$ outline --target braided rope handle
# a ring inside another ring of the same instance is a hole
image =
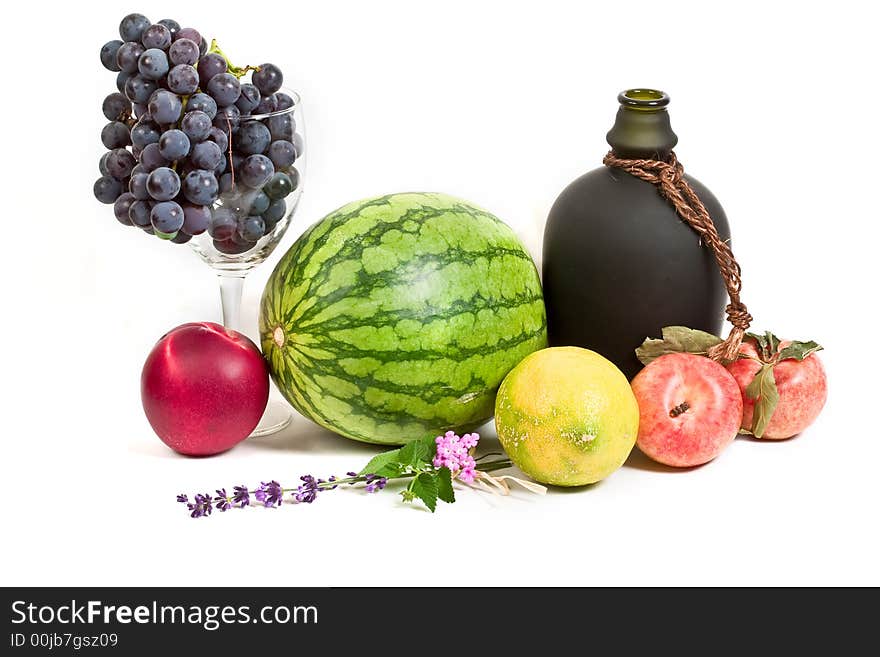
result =
[[[727,317],[733,327],[727,338],[709,350],[709,357],[715,360],[734,360],[752,319],[740,297],[742,284],[740,266],[737,262],[728,243],[721,238],[705,206],[684,178],[684,169],[672,151],[665,161],[648,159],[621,159],[609,152],[602,161],[606,166],[619,168],[634,176],[657,186],[661,195],[672,203],[679,216],[700,235],[702,240],[712,251],[725,284],[730,300],[726,308]]]

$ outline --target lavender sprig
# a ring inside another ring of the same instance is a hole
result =
[[[302,475],[298,486],[285,488],[276,480],[265,481],[253,490],[244,485],[234,486],[230,495],[225,488],[217,489],[215,497],[208,494],[196,494],[192,503],[186,494],[177,495],[177,502],[185,504],[192,518],[209,516],[214,508],[220,512],[250,506],[252,498],[265,508],[278,508],[286,501],[297,504],[312,504],[320,493],[335,489],[341,485],[352,487],[362,484],[365,492],[376,493],[385,489],[389,481],[408,479],[411,483],[401,494],[405,502],[420,498],[433,513],[438,499],[448,502],[454,502],[451,480],[458,478],[467,483],[473,482],[477,461],[481,472],[510,468],[513,463],[507,458],[491,461],[473,460],[472,455],[479,439],[478,434],[467,434],[461,437],[450,432],[431,441],[417,441],[399,449],[384,453],[371,460],[367,467],[377,471],[360,473],[349,471],[343,479],[332,476],[325,480],[309,475]]]

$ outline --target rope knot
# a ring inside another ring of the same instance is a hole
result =
[[[677,188],[682,179],[683,173],[683,168],[679,165],[675,166],[673,165],[665,164],[659,168],[659,175],[660,183],[664,185],[669,185]]]
[[[739,328],[748,329],[753,318],[742,303],[735,305],[731,303],[726,308],[727,318],[732,325]]]

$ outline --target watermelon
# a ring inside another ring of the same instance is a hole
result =
[[[260,328],[262,349],[277,387],[298,412],[329,430],[358,441],[396,445],[453,431],[471,431],[492,417],[497,390],[506,374],[528,354],[547,346],[546,318],[539,275],[530,256],[509,227],[491,214],[464,201],[438,193],[409,193],[384,196],[351,203],[329,214],[307,230],[283,256],[268,281],[261,301]]]

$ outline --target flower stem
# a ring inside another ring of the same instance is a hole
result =
[[[367,482],[367,475],[351,477],[322,482],[316,487],[320,490],[328,490],[340,485],[360,483]],[[510,468],[514,465],[510,459],[503,459],[480,464],[479,470],[486,472]],[[402,474],[395,477],[389,477],[387,481],[392,481],[406,479],[411,479],[421,474],[421,470]],[[281,488],[284,493],[296,492],[297,488]],[[488,454],[483,457],[493,456],[495,454]]]

